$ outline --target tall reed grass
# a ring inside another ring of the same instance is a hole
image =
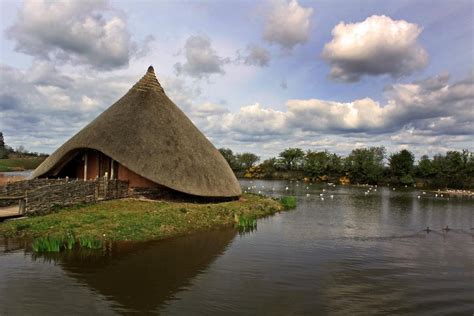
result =
[[[297,203],[296,198],[295,196],[285,196],[281,198],[281,202],[283,206],[286,210],[291,209],[297,208],[296,207]]]

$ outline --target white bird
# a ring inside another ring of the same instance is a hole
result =
[[[425,193],[427,192],[422,192],[423,195],[427,194]]]
[[[435,197],[438,197],[438,194],[435,194]]]
[[[321,201],[324,201],[324,197],[321,197]]]
[[[322,195],[324,194],[320,193],[320,197],[324,196]]]
[[[374,189],[374,192],[377,192],[377,189]]]
[[[365,195],[368,195],[368,192],[364,192]]]
[[[330,195],[330,198],[333,199],[334,197],[334,195]]]
[[[393,191],[395,191],[395,188],[393,188]]]
[[[309,193],[305,195],[308,197],[311,195]]]
[[[419,199],[422,197],[419,195],[416,197]]]
[[[287,187],[284,189],[289,190],[289,188]]]
[[[258,191],[258,195],[262,194],[261,193],[261,191]]]
[[[323,193],[324,192],[327,190],[323,189]]]
[[[440,197],[443,197],[443,194],[441,194]]]

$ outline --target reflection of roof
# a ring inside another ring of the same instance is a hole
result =
[[[137,314],[155,313],[168,299],[172,299],[177,292],[187,286],[199,274],[207,269],[210,264],[224,252],[237,233],[234,229],[226,229],[199,233],[172,239],[146,243],[138,243],[134,245],[128,242],[113,244],[109,254],[105,255],[101,252],[89,252],[85,250],[68,252],[39,254],[38,256],[55,260],[68,276],[73,277],[93,291],[101,294],[109,300],[116,302],[114,306],[122,314],[138,313]]]
[[[74,153],[83,148],[95,149],[112,158],[139,175],[152,181],[178,191],[198,196],[217,197],[232,197],[241,195],[240,186],[228,164],[218,151],[175,104],[169,99],[155,76],[153,68],[149,67],[147,73],[119,100],[59,148],[34,171],[33,178],[45,175],[56,175],[59,167],[72,157]]]

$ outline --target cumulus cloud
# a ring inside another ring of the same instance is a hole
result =
[[[237,151],[251,151],[269,156],[274,155],[286,147],[299,147],[320,150],[326,149],[345,154],[356,146],[386,145],[392,151],[407,145],[418,155],[441,152],[450,149],[472,148],[473,125],[474,83],[473,77],[451,82],[447,73],[442,75],[412,82],[395,84],[385,90],[385,102],[378,102],[369,98],[345,102],[315,99],[293,99],[286,102],[285,110],[279,110],[256,103],[241,107],[238,111],[230,112],[224,105],[207,100],[194,85],[188,85],[183,78],[165,77],[161,80],[166,92],[170,97],[218,147],[230,147]],[[0,126],[9,144],[15,147],[26,145],[30,150],[51,152],[94,118],[126,92],[137,78],[114,76],[106,77],[91,73],[73,73],[63,74],[60,70],[45,62],[36,62],[26,71],[0,64]]]
[[[258,103],[242,107],[237,113],[229,113],[217,118],[214,122],[216,127],[226,132],[230,131],[235,133],[255,136],[270,135],[277,135],[282,133],[286,133],[286,122],[285,113],[269,108],[264,108]]]
[[[358,81],[364,75],[381,75],[385,74],[397,77],[410,74],[426,66],[428,59],[427,52],[416,42],[423,29],[417,25],[403,20],[394,20],[389,17],[373,15],[362,22],[356,23],[347,23],[342,22],[335,26],[332,31],[333,39],[325,45],[321,56],[331,65],[330,77],[336,80],[348,82]]]
[[[195,35],[189,37],[186,41],[184,49],[186,61],[183,63],[179,62],[174,65],[177,75],[184,74],[199,79],[215,74],[224,74],[223,66],[231,61],[229,58],[223,58],[217,55],[217,52],[212,48],[210,39],[206,36],[200,35]]]
[[[368,98],[346,103],[314,99],[304,100],[289,100],[286,104],[288,108],[288,119],[291,125],[306,130],[311,130],[339,132],[346,132],[344,131],[357,132],[365,131],[383,126],[383,110],[378,103]]]
[[[286,50],[291,50],[295,45],[306,43],[309,37],[310,29],[310,19],[313,13],[313,8],[305,8],[299,5],[297,0],[292,0],[290,1],[280,1],[274,2],[266,17],[263,35],[263,38],[270,43],[274,43],[277,44]]]
[[[420,130],[428,131],[432,134],[474,134],[474,127],[470,123],[474,118],[472,107],[474,103],[474,85],[472,80],[464,80],[449,84],[447,76],[441,76],[407,84],[396,84],[386,89],[385,94],[387,102],[383,105],[368,98],[347,103],[331,102],[320,100],[291,100],[287,102],[289,118],[295,124],[301,124],[303,129],[320,131],[343,132],[385,133],[394,132],[408,126]]]
[[[137,52],[144,53],[143,49],[139,49],[138,45],[131,40],[131,36],[124,18],[114,14],[109,8],[106,0],[96,0],[72,1],[62,0],[58,1],[36,0],[26,0],[20,9],[14,23],[6,32],[8,37],[15,41],[15,50],[41,59],[48,60],[54,59],[58,61],[76,64],[84,64],[98,69],[107,70],[127,66],[131,57]],[[149,37],[146,42],[150,41]]]
[[[270,52],[265,48],[258,45],[248,45],[246,49],[246,53],[242,56],[239,51],[237,61],[242,61],[245,65],[265,67],[268,66],[271,58]]]
[[[130,88],[130,83],[134,79],[117,76],[105,79],[96,77],[91,74],[72,74],[64,75],[52,65],[45,62],[36,62],[26,71],[0,64],[0,127],[9,145],[16,147],[23,145],[30,150],[51,152],[61,144],[93,119],[108,106],[114,102]]]
[[[327,149],[342,153],[352,150],[356,146],[366,146],[385,145],[392,151],[408,146],[417,145],[416,149],[412,147],[418,155],[440,152],[450,149],[462,149],[473,145],[470,139],[474,133],[472,104],[474,104],[474,82],[472,77],[450,84],[448,75],[443,75],[409,83],[393,85],[385,90],[385,102],[381,103],[369,98],[345,102],[315,99],[294,99],[286,101],[286,111],[280,111],[257,104],[241,107],[237,112],[217,113],[203,121],[199,121],[200,127],[213,139],[217,140],[219,144],[233,144],[235,148],[247,148],[241,144],[255,144],[264,152],[273,148],[273,154],[286,147],[293,146],[316,149]],[[260,148],[264,142],[268,149]]]

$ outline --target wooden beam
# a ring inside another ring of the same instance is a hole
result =
[[[84,157],[84,181],[87,181],[87,170],[88,172],[87,168],[88,160],[87,152],[85,152]]]
[[[111,159],[111,164],[110,179],[113,180],[114,178],[114,161],[115,160]]]

